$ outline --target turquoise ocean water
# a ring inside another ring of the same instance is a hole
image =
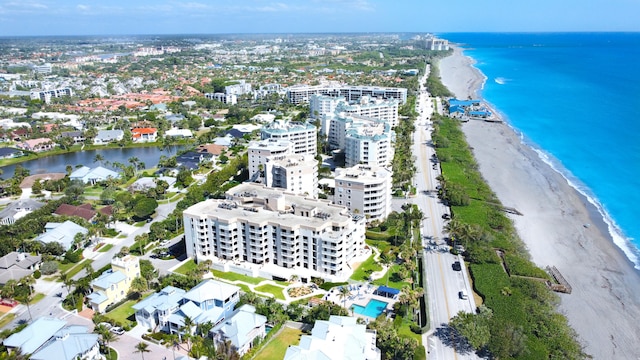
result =
[[[462,46],[466,54],[477,61],[475,65],[487,78],[480,95],[498,110],[515,130],[521,134],[524,142],[532,146],[544,160],[561,173],[598,208],[608,225],[615,242],[640,270],[640,33],[521,33],[517,34],[485,33],[454,33],[438,35]]]

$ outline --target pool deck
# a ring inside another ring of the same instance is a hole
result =
[[[339,288],[334,288],[325,295],[323,299],[330,301],[338,305],[347,307],[345,308],[350,310],[353,305],[355,305],[366,307],[371,299],[382,301],[387,303],[387,306],[385,310],[386,313],[393,311],[393,306],[398,300],[393,298],[389,298],[373,294],[378,286],[359,285],[350,285],[353,287],[361,286],[351,291],[351,295],[343,301],[340,297]],[[356,314],[352,312],[353,316],[360,317],[364,319],[376,319],[360,314]]]

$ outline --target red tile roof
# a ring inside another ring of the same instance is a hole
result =
[[[96,212],[92,210],[90,204],[84,204],[80,206],[75,206],[67,204],[62,204],[55,210],[54,214],[58,215],[67,216],[77,216],[83,218],[88,221],[89,221],[95,216]],[[86,206],[88,205],[88,209]]]

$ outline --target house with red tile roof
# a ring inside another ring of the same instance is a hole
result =
[[[157,129],[155,128],[136,128],[131,130],[133,142],[153,142],[157,140]]]
[[[77,216],[83,218],[88,221],[90,221],[96,215],[96,211],[93,210],[91,204],[87,203],[79,206],[75,206],[67,204],[61,204],[56,210],[53,214],[64,216]]]

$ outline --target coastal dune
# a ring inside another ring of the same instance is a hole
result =
[[[596,359],[640,359],[640,274],[624,254],[614,243],[607,226],[597,209],[559,173],[541,159],[537,152],[523,142],[518,134],[507,123],[490,123],[479,121],[471,121],[461,126],[478,162],[481,173],[504,205],[518,209],[523,215],[510,215],[521,238],[528,248],[532,261],[541,267],[555,266],[572,287],[572,294],[560,294],[559,311],[567,316],[570,324],[577,332],[587,354]],[[443,84],[459,98],[476,97],[485,79],[484,75],[473,66],[474,61],[464,55],[460,48],[455,48],[453,55],[440,60],[440,73]]]

